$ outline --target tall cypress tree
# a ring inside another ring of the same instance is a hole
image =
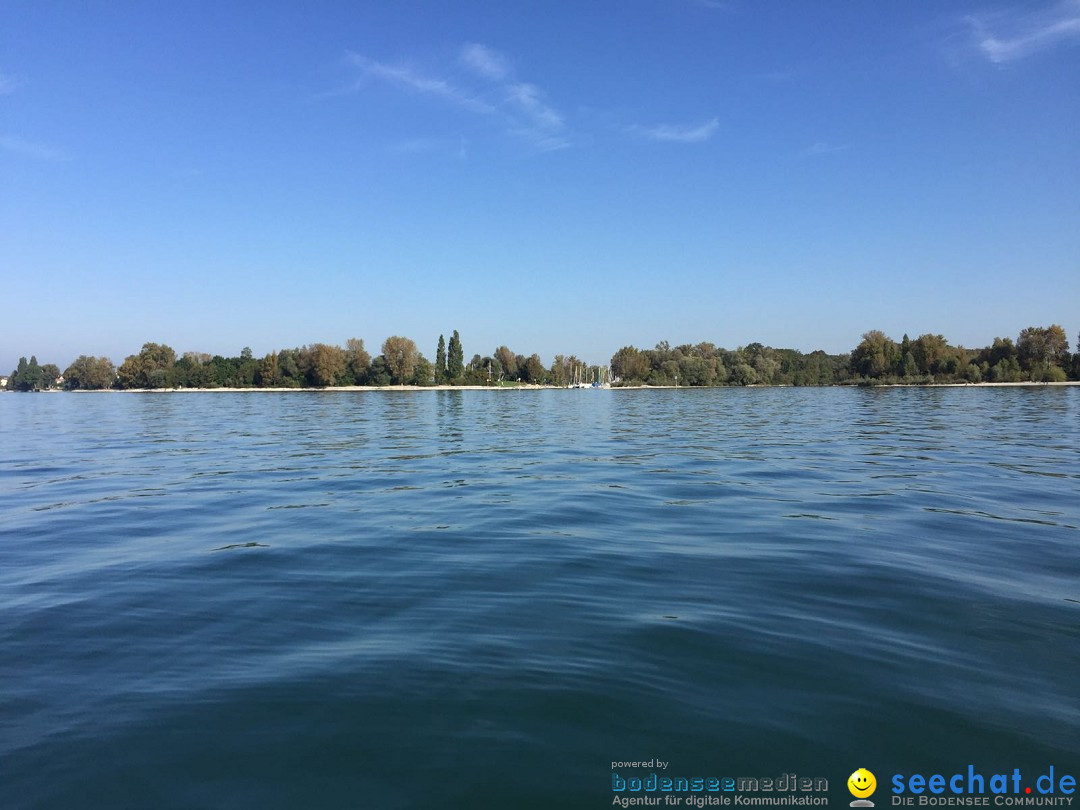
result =
[[[447,374],[451,381],[458,381],[464,376],[464,355],[458,331],[455,329],[449,342],[447,364]]]
[[[20,357],[17,367],[10,376],[8,384],[8,388],[12,390],[18,391],[27,390],[22,387],[22,383],[27,371],[28,365],[25,357]]]
[[[435,374],[437,383],[443,383],[447,376],[447,360],[446,343],[443,335],[440,334],[437,347],[436,356],[436,365]]]
[[[39,364],[35,356],[32,356],[28,364],[25,357],[21,357],[16,369],[9,380],[8,387],[13,390],[20,391],[34,391],[45,387],[45,372]]]

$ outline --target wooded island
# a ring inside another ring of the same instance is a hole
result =
[[[322,388],[339,386],[440,385],[490,385],[523,384],[562,387],[608,377],[614,386],[835,385],[927,384],[997,382],[1061,382],[1080,379],[1080,352],[1070,353],[1065,330],[1056,325],[1024,328],[1016,339],[996,337],[991,345],[977,350],[951,345],[942,335],[924,334],[912,340],[905,334],[899,343],[878,330],[867,332],[851,353],[831,355],[819,350],[808,353],[753,343],[730,351],[706,342],[673,346],[663,341],[650,350],[626,346],[615,352],[608,366],[591,365],[573,355],[556,355],[551,365],[545,368],[538,354],[518,355],[504,345],[485,357],[476,353],[467,363],[457,329],[447,342],[441,334],[432,363],[408,337],[392,336],[383,341],[380,355],[372,358],[361,339],[349,339],[344,347],[319,343],[272,352],[258,359],[245,347],[236,358],[188,351],[178,357],[173,347],[149,342],[117,368],[109,358],[80,355],[62,373],[56,364],[39,364],[35,356],[21,359],[5,384],[12,391],[125,389]]]

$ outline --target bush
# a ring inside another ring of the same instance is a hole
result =
[[[1061,368],[1055,365],[1052,365],[1036,372],[1033,370],[1032,377],[1033,381],[1040,382],[1062,382],[1066,381],[1066,374]]]

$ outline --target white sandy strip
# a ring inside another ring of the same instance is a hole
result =
[[[538,390],[596,390],[591,388],[583,389],[567,389],[561,386],[550,386],[521,384],[517,386],[475,386],[469,385],[457,386],[451,385],[429,386],[341,386],[321,388],[308,387],[300,388],[277,387],[225,388],[127,389],[78,390],[63,393],[149,393],[153,394],[174,393],[313,393],[391,391],[408,392],[474,390],[503,391]],[[949,383],[914,385],[897,384],[870,386],[880,388],[904,387],[919,388],[941,388],[948,387],[969,388],[992,387],[1057,387],[1080,386],[1080,381],[1059,382],[1005,382]],[[617,386],[606,390],[674,389],[675,386],[640,385],[636,386]],[[680,390],[700,390],[703,388],[680,386]],[[794,387],[784,386],[752,385],[747,387]],[[716,388],[735,388],[739,386],[716,386]],[[812,387],[846,387],[834,386],[805,386]],[[62,393],[54,389],[49,393]]]

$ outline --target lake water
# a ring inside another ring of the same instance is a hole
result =
[[[0,808],[605,808],[613,803],[612,761],[662,759],[673,776],[826,776],[831,807],[847,807],[846,777],[860,765],[878,774],[877,807],[888,807],[891,774],[961,772],[1080,773],[1080,388],[607,390],[1,395],[0,404]]]

